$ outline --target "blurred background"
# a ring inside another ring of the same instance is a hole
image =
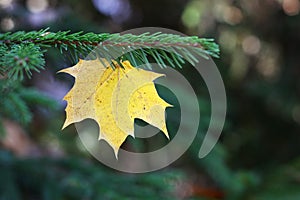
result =
[[[0,32],[5,32],[22,30],[27,31],[50,27],[50,31],[68,30],[100,33],[104,32],[113,33],[139,27],[155,26],[173,29],[189,35],[214,38],[220,46],[221,54],[220,59],[214,59],[222,75],[226,89],[228,101],[227,119],[220,141],[211,153],[203,159],[198,159],[199,142],[195,142],[181,158],[166,169],[145,174],[126,174],[107,168],[89,155],[82,145],[73,126],[61,131],[65,115],[64,111],[65,103],[61,100],[72,85],[74,80],[69,76],[55,74],[59,69],[76,64],[67,54],[61,55],[57,49],[50,49],[46,54],[46,70],[33,75],[33,78],[24,82],[27,87],[34,87],[47,95],[56,102],[56,106],[30,106],[33,115],[32,122],[26,126],[2,116],[5,134],[1,134],[0,149],[0,199],[30,199],[159,199],[261,199],[265,200],[286,199],[291,200],[300,198],[300,62],[298,49],[300,44],[300,0],[161,0],[89,0],[85,1],[73,0],[0,0]],[[204,82],[199,79],[200,83],[196,89],[199,93],[199,103],[201,111],[201,120],[197,141],[202,138],[210,120],[210,105]],[[123,148],[132,148],[137,142],[143,151],[158,143],[163,138],[153,138],[145,141],[128,138]],[[176,116],[168,125],[171,133],[177,128]],[[183,66],[184,73],[192,79],[192,67]],[[168,100],[168,93],[158,88],[164,98]]]

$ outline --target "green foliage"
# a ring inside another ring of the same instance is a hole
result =
[[[84,199],[88,200],[101,199],[166,199],[176,199],[175,192],[175,185],[180,179],[184,178],[184,174],[178,171],[174,170],[164,172],[164,171],[139,175],[132,175],[117,173],[106,169],[100,165],[74,158],[54,159],[47,158],[41,159],[19,159],[14,157],[6,152],[0,151],[0,172],[1,180],[6,184],[0,184],[0,199],[8,199],[13,200],[24,199],[22,197],[29,199],[37,198],[43,200],[54,199],[58,200],[65,199],[81,200]]]
[[[276,166],[271,169],[265,172],[265,179],[260,188],[257,188],[256,192],[257,192],[255,199],[260,200],[279,200],[283,199],[294,200],[298,200],[300,196],[299,183],[300,160],[300,159],[296,159],[286,164],[280,166]]]
[[[117,33],[113,34],[104,33],[100,34],[79,32],[75,33],[70,33],[70,31],[48,32],[48,28],[43,30],[27,32],[19,31],[20,32],[0,34],[0,43],[7,47],[14,46],[15,51],[9,52],[3,48],[1,53],[4,55],[8,54],[8,58],[0,62],[0,66],[2,65],[3,70],[9,71],[13,70],[19,72],[21,67],[25,68],[26,73],[31,74],[29,69],[38,70],[37,65],[42,67],[44,63],[42,63],[41,54],[37,52],[39,47],[55,47],[59,49],[61,53],[67,50],[73,60],[78,60],[79,57],[84,57],[91,52],[101,57],[109,60],[114,59],[118,61],[123,59],[127,59],[137,66],[140,64],[145,64],[149,65],[149,61],[147,57],[151,57],[162,67],[169,65],[173,67],[181,67],[184,63],[184,59],[193,64],[199,61],[194,57],[197,55],[207,58],[209,56],[218,57],[219,53],[219,48],[213,39],[199,38],[196,36],[182,36],[171,34],[164,34],[159,32],[154,34],[146,33],[138,35],[128,34],[121,35]],[[7,69],[7,63],[10,66],[19,66],[18,69]],[[29,49],[22,45],[29,43],[31,48],[35,47],[36,49]],[[16,54],[16,50],[23,52],[26,57]],[[29,55],[35,56],[34,59],[29,57]],[[32,61],[27,65],[25,63]],[[17,74],[15,72],[10,73]]]
[[[113,59],[119,57],[124,60],[129,60],[135,66],[146,64],[150,68],[152,68],[148,59],[150,56],[162,68],[169,66],[176,67],[182,67],[186,60],[193,65],[198,62],[194,55],[198,55],[208,59],[208,56],[219,57],[219,46],[211,39],[199,38],[195,36],[191,37],[187,36],[182,36],[171,34],[164,34],[159,32],[154,34],[146,33],[139,35],[127,34],[121,35],[117,34],[113,34],[106,40],[100,44],[96,51],[101,57]]]
[[[31,120],[32,114],[29,106],[36,105],[40,105],[48,107],[54,109],[57,105],[57,103],[44,94],[32,88],[24,87],[19,81],[10,79],[11,80],[0,79],[0,100],[1,98],[0,105],[1,109],[0,112],[0,116],[14,120],[24,125],[28,124]]]
[[[40,69],[44,69],[45,62],[43,56],[43,52],[39,47],[32,43],[24,43],[18,45],[16,44],[9,46],[4,45],[0,51],[0,72],[7,75],[9,79],[20,80],[24,80],[24,73],[30,78],[33,70],[39,73]]]

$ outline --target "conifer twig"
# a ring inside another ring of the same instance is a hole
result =
[[[44,63],[43,56],[44,52],[39,49],[54,47],[59,49],[61,53],[68,52],[70,56],[76,60],[80,57],[84,57],[91,52],[96,51],[97,56],[109,59],[116,59],[118,63],[122,59],[127,59],[133,63],[149,65],[149,58],[152,57],[159,66],[164,67],[168,65],[174,67],[181,67],[185,60],[193,64],[197,61],[195,54],[208,59],[208,56],[219,57],[219,50],[218,46],[213,39],[200,38],[196,36],[183,36],[171,34],[166,34],[158,32],[153,34],[145,33],[139,35],[127,34],[122,35],[118,33],[113,34],[105,33],[98,34],[92,33],[85,33],[81,32],[73,33],[69,31],[49,32],[49,29],[42,29],[44,30],[27,32],[22,31],[11,33],[0,33],[0,73],[8,75],[16,79],[22,79],[25,72],[29,78],[31,75],[31,71],[38,71],[43,68]]]

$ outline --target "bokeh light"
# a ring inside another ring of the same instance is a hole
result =
[[[129,2],[126,0],[93,0],[93,3],[97,10],[102,13],[113,18],[116,22],[123,22],[127,20],[130,16],[131,8]]]
[[[189,28],[194,28],[198,26],[200,22],[201,13],[200,7],[201,9],[201,5],[200,2],[194,1],[189,4],[184,11],[181,19],[184,25]]]
[[[246,54],[253,55],[258,54],[260,50],[261,46],[260,40],[255,36],[251,35],[246,37],[245,37],[242,43],[242,46],[243,50]]]
[[[282,3],[282,7],[284,11],[286,14],[291,16],[299,14],[300,8],[300,4],[299,0],[283,0]]]
[[[0,8],[7,8],[11,6],[13,2],[13,0],[0,0]]]
[[[7,18],[3,18],[1,21],[1,29],[5,30],[3,31],[8,31],[12,30],[15,26],[15,24],[12,18],[8,17]]]
[[[238,8],[233,6],[229,6],[224,9],[224,14],[223,18],[226,23],[233,25],[235,25],[241,22],[243,18],[243,16],[241,10]]]
[[[280,71],[280,67],[279,66],[280,62],[278,58],[280,57],[277,48],[273,45],[269,45],[265,47],[264,48],[259,57],[258,62],[256,66],[259,73],[264,77],[269,80],[274,80],[278,76]]]
[[[39,13],[44,11],[48,8],[49,4],[48,0],[27,0],[27,2],[26,2],[28,10],[33,13]]]

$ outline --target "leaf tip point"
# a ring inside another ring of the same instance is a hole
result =
[[[113,148],[114,154],[117,161],[118,159],[118,155],[119,149],[117,148]]]

